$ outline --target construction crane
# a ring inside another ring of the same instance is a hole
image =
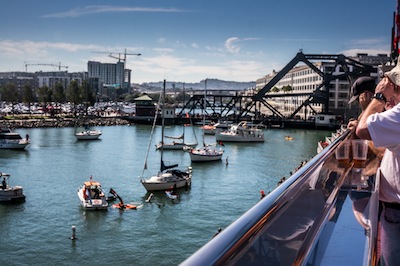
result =
[[[25,62],[25,68],[27,73],[27,67],[30,66],[36,65],[45,66],[49,66],[58,67],[59,71],[61,71],[61,68],[65,68],[68,69],[68,66],[64,66],[60,64],[62,63],[60,61],[58,65],[57,64],[43,63],[35,63],[29,64]]]
[[[126,49],[125,50],[123,53],[119,52],[113,52],[97,51],[91,52],[94,53],[99,53],[108,54],[109,57],[116,59],[118,59],[118,62],[122,61],[126,63],[127,55],[132,55],[141,56],[141,54],[139,53],[128,53]],[[112,54],[118,54],[118,56],[114,55]]]

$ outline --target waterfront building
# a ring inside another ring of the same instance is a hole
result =
[[[308,66],[304,64],[292,68],[267,94],[275,95],[301,93],[311,93],[316,90],[318,86],[322,83],[322,77],[315,72]],[[347,78],[344,77],[339,79],[333,80],[329,83],[329,88],[324,88],[329,90],[329,109],[332,113],[342,117],[346,120],[347,116],[352,116],[356,111],[357,106],[353,105],[349,107],[348,103],[350,95],[350,89],[351,85]],[[308,94],[303,96],[294,96],[270,98],[266,101],[287,118],[308,98]],[[361,63],[372,65],[377,71],[370,76],[378,77],[378,66],[386,64],[391,59],[386,55],[371,56],[366,54],[359,54],[355,57],[351,58]],[[344,74],[344,69],[339,65],[335,66],[334,62],[321,62],[313,63],[322,73],[331,73],[335,75]],[[256,80],[256,91],[261,89],[274,77],[279,73],[275,71],[263,77]],[[306,119],[316,114],[304,107],[297,113],[296,118]],[[310,106],[318,113],[324,110],[321,103],[314,103]],[[269,114],[270,110],[263,106],[260,111],[265,114]],[[352,71],[352,65],[349,70]]]
[[[116,63],[103,63],[95,61],[88,61],[88,79],[92,80],[92,84],[97,84],[98,87],[94,89],[99,92],[100,95],[104,95],[113,98],[120,94],[128,92],[129,87],[131,82],[130,75],[131,77],[131,69],[125,69],[125,64],[122,60]]]
[[[56,84],[60,84],[64,87],[64,92],[68,87],[71,81],[73,80],[77,81],[77,82],[80,87],[85,79],[86,81],[87,74],[84,72],[69,73],[66,71],[40,72],[42,71],[35,73],[38,81],[38,88],[46,86],[52,89],[54,88]]]

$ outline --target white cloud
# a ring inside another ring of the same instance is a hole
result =
[[[236,46],[235,43],[237,43],[239,40],[239,38],[235,37],[231,37],[225,41],[225,47],[228,52],[234,54],[239,53],[240,49],[240,47]]]
[[[186,11],[175,8],[156,8],[134,7],[129,7],[107,6],[87,6],[82,8],[78,7],[68,11],[50,14],[43,15],[42,18],[73,18],[80,17],[86,15],[104,13],[130,12],[151,12],[156,13],[161,12],[165,13],[174,12],[184,12]]]

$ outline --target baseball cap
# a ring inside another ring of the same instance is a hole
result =
[[[398,58],[398,61],[395,67],[389,71],[385,72],[385,76],[389,78],[391,82],[392,82],[398,86],[400,86],[400,55]]]
[[[374,93],[376,85],[375,80],[375,78],[369,76],[365,76],[357,79],[354,83],[351,88],[353,95],[349,101],[348,104],[350,104],[356,100],[358,99],[359,95],[365,91],[369,91],[373,93]],[[400,77],[400,71],[399,73],[399,79]]]

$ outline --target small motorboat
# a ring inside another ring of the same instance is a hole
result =
[[[30,143],[29,137],[27,134],[25,138],[22,138],[20,134],[16,132],[13,132],[11,129],[7,128],[1,128],[0,131],[0,149],[10,149],[21,150],[26,148]]]
[[[100,183],[92,180],[92,177],[90,177],[90,180],[85,182],[84,183],[78,190],[77,194],[82,206],[87,210],[107,210],[108,206],[107,198],[102,188]]]
[[[227,131],[219,132],[221,133],[216,133],[216,141],[219,142],[264,142],[264,133],[262,129],[257,127],[258,126],[250,126],[252,127],[247,126],[247,122],[241,122],[238,124],[232,125]]]
[[[78,132],[75,133],[75,138],[76,136],[77,140],[97,140],[102,134],[102,132],[98,130],[86,130]]]
[[[25,196],[23,193],[23,188],[20,186],[10,186],[9,183],[9,179],[10,175],[5,173],[0,173],[0,178],[2,178],[0,193],[0,202],[2,203],[6,203],[21,202],[25,201]]]
[[[294,140],[294,137],[290,136],[285,136],[285,140],[292,141],[290,140]]]

